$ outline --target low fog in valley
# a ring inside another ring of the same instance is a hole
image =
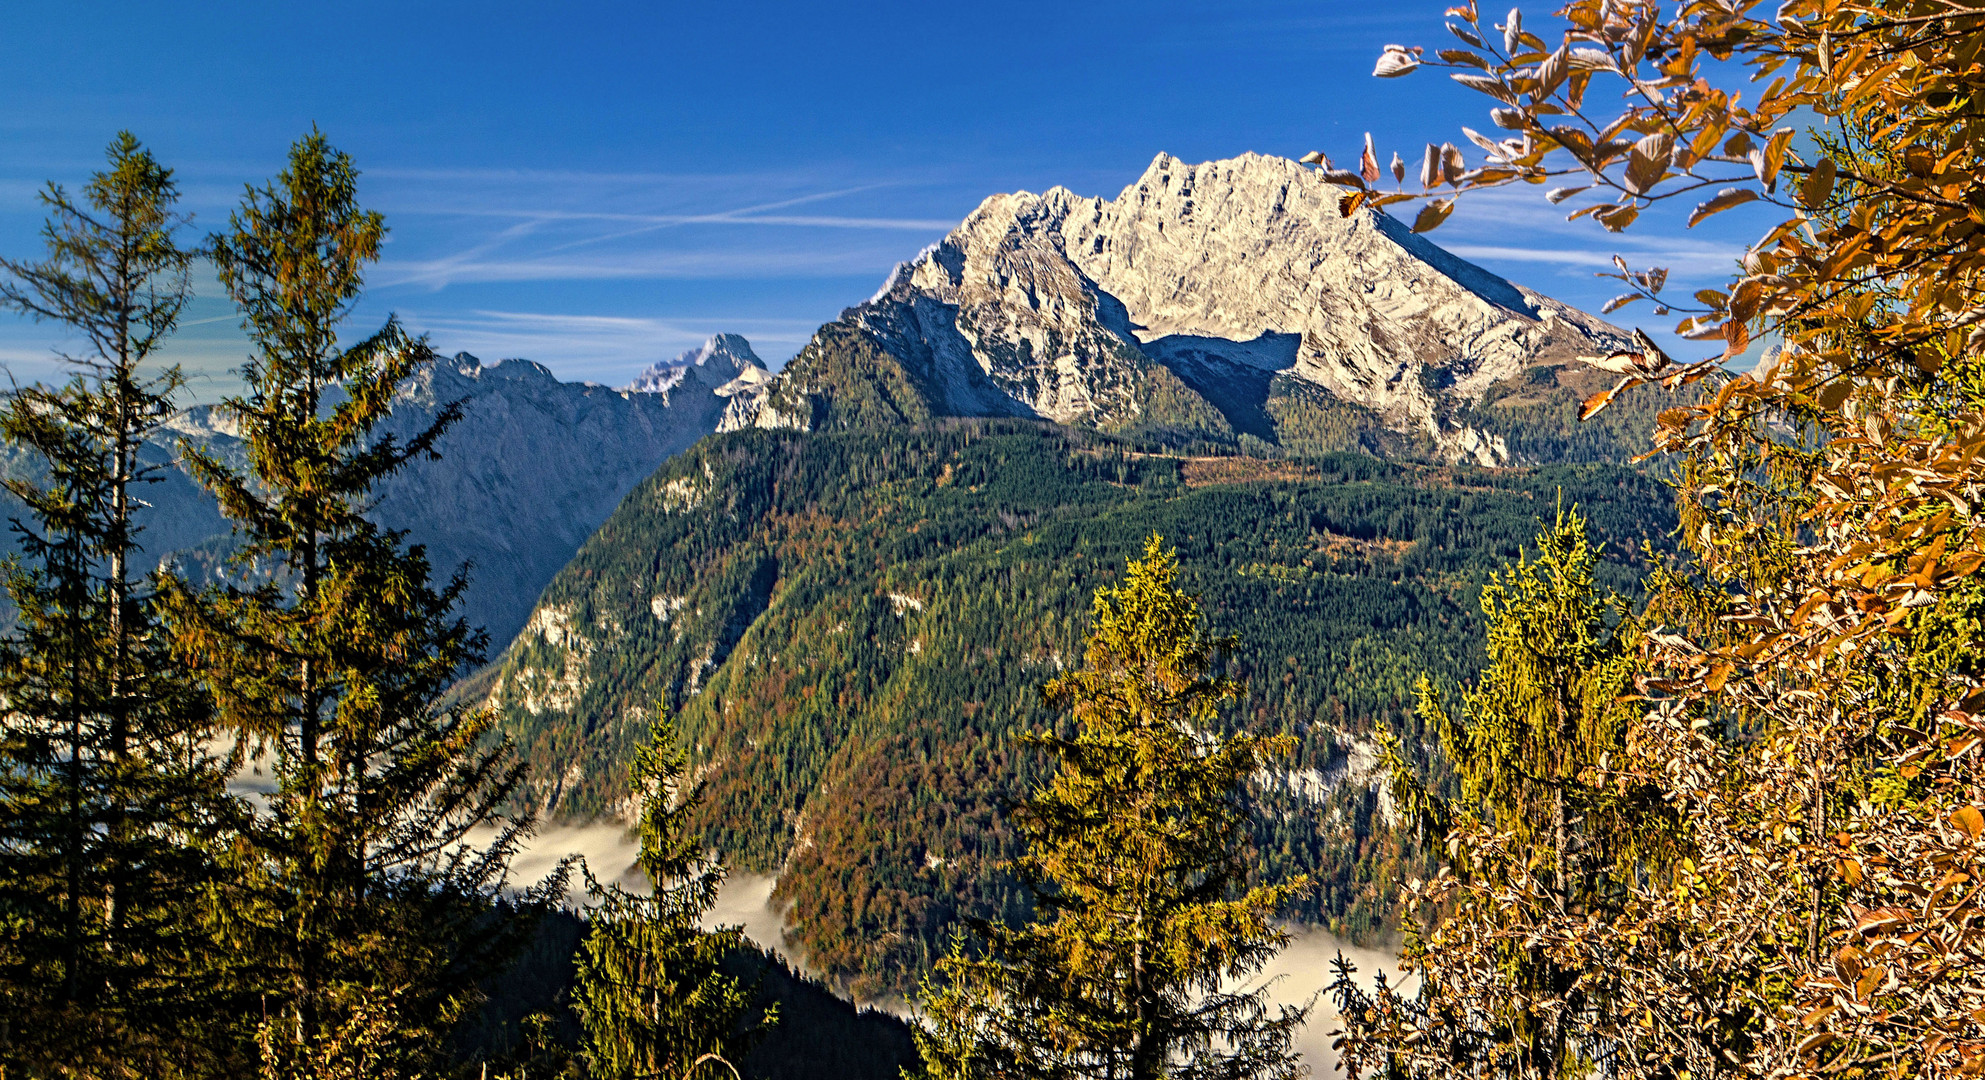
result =
[[[639,847],[631,831],[617,822],[597,822],[586,824],[545,826],[529,839],[513,863],[512,883],[520,888],[541,881],[561,860],[580,855],[598,878],[645,892],[647,881],[634,862]],[[1293,1005],[1311,999],[1331,981],[1333,959],[1341,952],[1356,968],[1367,985],[1375,972],[1385,970],[1390,980],[1399,978],[1392,952],[1352,946],[1319,928],[1294,928],[1290,945],[1271,962],[1254,985],[1269,981],[1274,1002]],[[774,876],[733,872],[704,920],[704,926],[741,925],[747,937],[763,948],[779,952],[798,965],[799,959],[785,943],[783,916],[771,903]],[[1321,998],[1297,1044],[1317,1078],[1329,1077],[1336,1072],[1336,1057],[1330,1046],[1335,1017],[1328,1001]],[[584,880],[576,872],[567,899],[575,906],[585,901]],[[900,1014],[904,1003],[888,1001],[875,1003]]]

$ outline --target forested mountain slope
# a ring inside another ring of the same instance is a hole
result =
[[[1268,874],[1315,873],[1321,882],[1304,915],[1353,934],[1379,929],[1403,863],[1386,811],[1368,784],[1381,724],[1412,736],[1411,683],[1424,671],[1451,684],[1480,665],[1477,593],[1490,570],[1516,554],[1560,496],[1583,504],[1612,547],[1607,573],[1624,585],[1629,554],[1673,527],[1663,487],[1639,472],[1603,465],[1514,470],[1399,464],[1343,453],[1309,462],[1169,455],[1075,428],[1012,419],[833,433],[750,431],[708,438],[639,486],[545,591],[523,632],[480,686],[535,766],[534,798],[556,815],[607,811],[624,788],[624,756],[653,708],[674,708],[711,792],[703,819],[710,838],[745,869],[775,871],[807,958],[863,995],[907,989],[959,916],[1018,912],[1026,900],[996,866],[1014,852],[1001,806],[1040,777],[1015,735],[1051,722],[1036,700],[1038,684],[1079,657],[1090,597],[1154,531],[1175,545],[1217,631],[1241,636],[1231,670],[1248,681],[1248,698],[1228,719],[1301,737],[1294,767],[1260,784],[1259,867]]]
[[[1577,425],[1576,403],[1612,378],[1578,361],[1625,344],[1625,331],[1457,258],[1376,209],[1340,215],[1341,188],[1291,160],[1254,154],[1194,165],[1161,153],[1115,200],[1082,197],[1062,188],[991,196],[940,242],[896,270],[877,295],[827,324],[771,383],[734,397],[724,427],[839,429],[918,423],[935,416],[1028,416],[1191,446],[1239,447],[1258,454],[1360,449],[1386,456],[1499,464],[1622,459],[1642,449],[1661,391],[1636,392],[1597,425]]]

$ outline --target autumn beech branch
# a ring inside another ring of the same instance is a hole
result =
[[[1616,232],[1635,226],[1641,209],[1685,194],[1700,199],[1687,225],[1742,209],[1768,224],[1727,284],[1672,304],[1665,270],[1614,264],[1626,289],[1605,312],[1645,299],[1687,339],[1721,343],[1714,354],[1676,362],[1637,329],[1633,347],[1584,361],[1620,379],[1583,403],[1587,418],[1647,383],[1698,393],[1658,413],[1648,457],[1662,457],[1676,489],[1683,555],[1656,570],[1634,693],[1643,706],[1624,752],[1593,772],[1619,789],[1648,782],[1685,820],[1675,861],[1639,860],[1608,908],[1572,909],[1526,866],[1536,849],[1499,834],[1450,834],[1442,876],[1412,891],[1430,930],[1414,960],[1430,990],[1415,1000],[1341,986],[1347,1067],[1405,1077],[1561,1075],[1548,1018],[1579,1015],[1581,1058],[1618,1077],[1868,1075],[1974,1077],[1985,1072],[1985,726],[1985,134],[1969,104],[1985,98],[1985,8],[1904,0],[1704,0],[1664,7],[1645,0],[1570,0],[1547,29],[1514,11],[1491,32],[1472,3],[1447,11],[1463,49],[1388,48],[1382,76],[1439,65],[1488,98],[1490,121],[1514,137],[1428,147],[1420,194],[1400,191],[1373,205],[1424,201],[1414,228],[1438,228],[1471,191],[1582,175],[1542,194],[1554,206],[1588,194],[1618,199],[1568,208]],[[1580,977],[1558,985],[1511,982],[1512,956],[1542,953]],[[1625,103],[1610,119],[1594,107],[1597,87],[1618,88]],[[1741,376],[1725,366],[1763,339],[1772,347]],[[1604,1007],[1580,994],[1603,985]],[[1489,160],[1471,168],[1472,142]]]

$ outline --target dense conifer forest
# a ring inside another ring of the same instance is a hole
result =
[[[1222,723],[1296,736],[1298,752],[1253,789],[1255,869],[1267,879],[1308,872],[1319,882],[1297,911],[1350,936],[1385,935],[1397,883],[1417,865],[1370,785],[1379,731],[1418,744],[1412,685],[1424,673],[1453,686],[1481,664],[1480,589],[1491,570],[1517,554],[1561,500],[1585,507],[1608,546],[1601,576],[1620,589],[1634,589],[1642,544],[1661,544],[1672,526],[1665,488],[1645,473],[1606,464],[1514,470],[1388,463],[1354,453],[1284,460],[1166,455],[1098,434],[1021,421],[957,421],[910,429],[822,434],[752,432],[709,438],[640,486],[544,594],[532,625],[482,683],[534,773],[532,797],[546,812],[584,817],[611,809],[623,788],[628,749],[653,708],[675,708],[711,797],[698,820],[707,838],[744,868],[774,872],[808,959],[862,995],[910,990],[962,917],[1021,916],[1029,900],[1001,867],[1017,850],[1002,806],[1042,780],[1041,763],[1015,737],[1049,722],[1038,687],[1080,655],[1089,593],[1112,580],[1153,533],[1178,549],[1187,586],[1203,595],[1209,624],[1241,641],[1225,670],[1248,688]]]

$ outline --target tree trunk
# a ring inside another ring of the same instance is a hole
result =
[[[134,363],[128,352],[129,329],[128,302],[119,320],[119,355],[114,376],[115,410],[114,464],[110,495],[112,504],[108,542],[110,557],[108,584],[110,593],[108,615],[112,652],[107,691],[109,722],[107,754],[117,777],[116,797],[111,800],[108,830],[115,859],[110,869],[106,922],[112,942],[121,941],[128,900],[122,851],[129,834],[126,818],[130,712],[128,697],[129,635],[125,611],[129,601],[128,554],[131,532],[128,488],[132,480],[132,446],[131,383]]]

